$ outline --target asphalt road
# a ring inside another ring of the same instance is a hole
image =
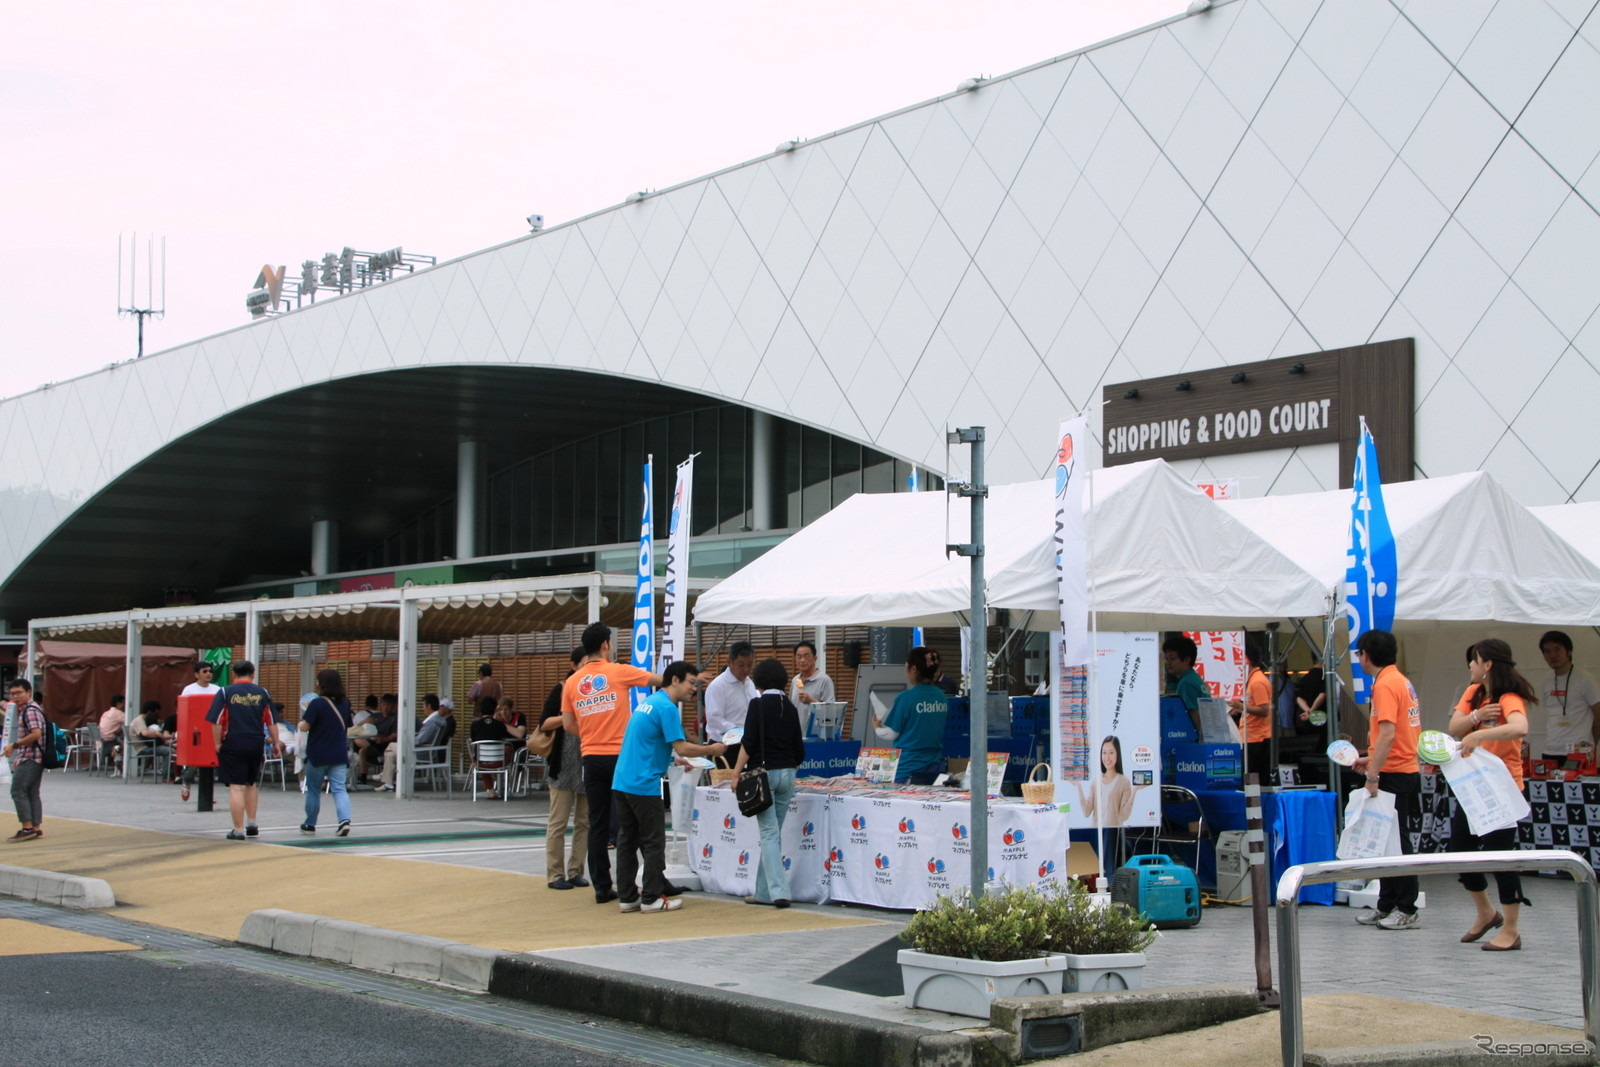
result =
[[[210,964],[169,962],[140,953],[80,953],[10,957],[5,961],[0,1010],[7,1019],[4,1058],[9,1063],[66,1064],[156,1064],[291,1063],[337,1067],[368,1064],[501,1065],[532,1060],[555,1067],[598,1067],[619,1061],[550,1040],[299,981]]]

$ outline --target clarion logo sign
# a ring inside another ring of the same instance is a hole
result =
[[[1176,771],[1180,773],[1194,773],[1198,774],[1207,772],[1205,763],[1190,761],[1178,761],[1176,765]]]

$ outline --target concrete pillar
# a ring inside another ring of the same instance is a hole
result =
[[[131,728],[132,721],[140,712],[142,701],[142,631],[139,624],[131,619],[126,623],[126,660],[124,694],[127,713],[124,724],[123,765],[123,776],[125,781],[129,780],[134,761],[132,757],[134,751]]]
[[[313,522],[312,527],[310,573],[315,576],[323,576],[331,573],[337,569],[338,547],[338,532],[337,523],[332,520],[320,519]]]
[[[458,443],[457,469],[456,560],[469,559],[481,554],[482,545],[481,534],[482,520],[486,505],[486,454],[480,441],[463,440]]]
[[[438,669],[438,695],[442,698],[451,698],[453,687],[453,642],[447,641],[439,644]]]
[[[316,645],[311,644],[300,644],[300,688],[298,696],[313,691],[315,684],[316,667],[315,654]]]
[[[396,795],[401,799],[411,799],[414,794],[414,780],[415,762],[414,752],[419,696],[417,689],[417,656],[419,607],[414,599],[403,598],[400,607],[399,641],[398,734],[395,744],[397,749]]]
[[[751,529],[758,531],[777,529],[787,524],[787,514],[780,514],[778,503],[781,496],[782,480],[778,462],[777,434],[778,428],[774,417],[764,412],[752,412],[750,439],[751,444],[750,463]]]
[[[260,620],[253,605],[245,607],[245,627],[244,658],[255,664],[259,673],[260,663]]]

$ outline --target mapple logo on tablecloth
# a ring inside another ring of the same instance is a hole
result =
[[[815,831],[815,824],[808,820],[801,825],[801,835],[804,837],[810,837],[814,835]]]
[[[915,832],[915,821],[908,817],[902,817],[898,824],[898,831],[902,834],[906,834]]]
[[[941,859],[936,858],[928,861],[927,867],[930,874],[941,874],[945,872],[946,868],[945,862]]]
[[[874,863],[875,868],[879,870],[887,870],[890,866],[890,858],[886,855],[882,853],[875,854]]]
[[[850,822],[851,832],[849,839],[850,843],[858,846],[868,844],[867,826],[868,822],[864,814],[858,813],[852,815]]]
[[[1038,868],[1038,877],[1043,878],[1052,875],[1055,871],[1056,867],[1053,860],[1044,860]]]
[[[714,853],[714,846],[708,843],[702,846],[701,857],[704,859],[710,859]]]
[[[800,832],[800,839],[798,845],[799,851],[803,852],[814,851],[820,846],[816,836],[816,827],[814,823],[808,820],[801,825]]]
[[[894,880],[893,876],[890,871],[890,856],[879,852],[874,858],[874,872],[873,879],[875,884],[884,885],[892,885]]]
[[[994,867],[991,866],[987,868],[987,880],[991,882],[995,880],[996,873]]]
[[[1008,828],[1004,833],[1002,839],[1004,844],[1009,845],[1022,843],[1024,839],[1024,832],[1019,829]]]
[[[792,860],[788,855],[783,857],[782,865],[785,871],[788,871],[792,869]]]
[[[696,807],[691,809],[691,820],[697,822],[701,816],[700,810]]]
[[[957,823],[952,826],[951,831],[954,838],[958,840],[963,840],[968,838],[969,834],[968,829],[965,825]]]
[[[1025,835],[1022,830],[1008,827],[1002,836],[1002,858],[1009,861],[1027,858],[1028,846],[1024,844]]]
[[[737,858],[737,862],[740,867],[744,867],[747,866],[750,858],[750,853],[746,850],[741,850]]]
[[[829,873],[843,873],[843,855],[841,849],[835,847],[829,850],[828,856],[823,865],[825,871]]]
[[[723,821],[723,827],[730,830],[736,826],[736,819],[730,814],[725,814]]]
[[[860,831],[866,829],[867,822],[864,816],[858,813],[851,816],[851,824],[852,829]]]

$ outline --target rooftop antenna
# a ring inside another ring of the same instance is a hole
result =
[[[165,288],[165,238],[160,238],[161,256],[160,269],[161,295],[158,303],[154,290],[156,267],[154,256],[155,237],[146,235],[146,267],[145,272],[146,290],[142,303],[138,294],[138,236],[135,231],[128,246],[127,269],[127,290],[123,289],[123,238],[119,233],[118,270],[118,317],[131,316],[137,319],[138,335],[137,358],[142,358],[144,351],[144,328],[147,317],[164,318]]]

